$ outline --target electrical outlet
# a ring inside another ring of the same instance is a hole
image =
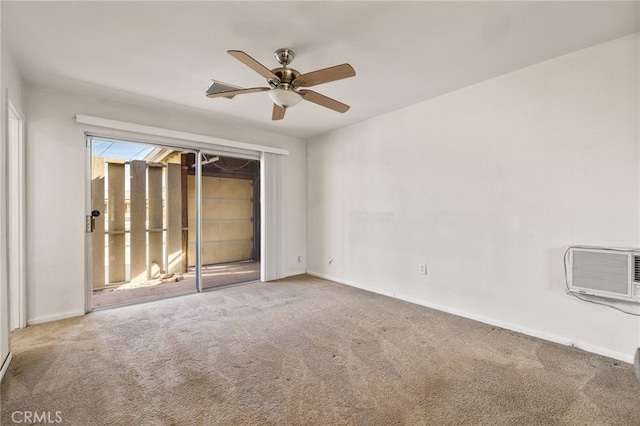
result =
[[[427,275],[427,267],[426,263],[420,263],[419,266],[419,273],[423,275]]]

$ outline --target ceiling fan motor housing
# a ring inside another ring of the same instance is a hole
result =
[[[290,68],[282,67],[271,70],[271,72],[277,76],[280,80],[280,87],[284,84],[292,86],[294,81],[301,74],[297,70]]]

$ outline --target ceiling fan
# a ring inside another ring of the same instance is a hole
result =
[[[302,100],[306,100],[341,113],[345,112],[351,107],[336,100],[308,89],[300,89],[355,76],[355,70],[347,63],[303,74],[287,66],[293,61],[295,54],[291,49],[277,49],[274,54],[281,67],[270,70],[243,51],[229,50],[228,53],[262,76],[267,79],[268,87],[242,88],[213,80],[206,92],[206,96],[210,98],[224,97],[230,99],[237,95],[259,92],[268,91],[273,103],[272,120],[280,120],[284,118],[286,109],[294,106]]]

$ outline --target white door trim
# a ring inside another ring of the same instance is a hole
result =
[[[9,315],[10,331],[27,326],[26,302],[26,256],[25,197],[25,171],[26,167],[25,152],[24,115],[7,89],[6,98],[7,124],[6,128],[8,189],[7,194],[8,231],[9,295]]]

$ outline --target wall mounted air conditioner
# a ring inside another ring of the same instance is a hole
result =
[[[602,248],[592,248],[570,247],[568,253],[567,279],[569,291],[574,293],[597,296],[640,303],[640,251]]]

